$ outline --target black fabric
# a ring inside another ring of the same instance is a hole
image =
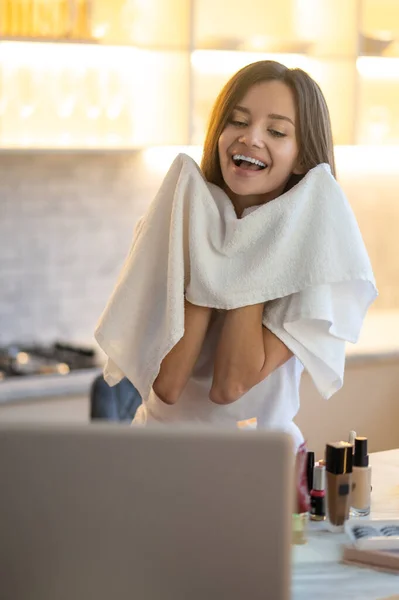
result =
[[[131,421],[142,402],[141,396],[133,384],[126,378],[122,379],[120,383],[112,387],[109,386],[104,379],[103,375],[99,375],[94,381],[91,387],[90,397],[91,413],[91,419],[95,420],[99,419],[111,421]]]

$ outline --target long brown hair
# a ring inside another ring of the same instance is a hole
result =
[[[298,68],[291,69],[275,61],[266,60],[250,64],[241,69],[225,84],[218,97],[213,108],[205,140],[201,164],[201,168],[206,179],[220,186],[224,185],[220,165],[218,146],[218,140],[226,125],[234,108],[253,85],[267,81],[274,80],[284,82],[293,91],[296,107],[298,124],[296,132],[299,149],[299,162],[304,173],[321,163],[328,163],[335,177],[335,166],[332,133],[329,112],[323,93],[317,83],[304,71]],[[286,188],[292,187],[302,176],[293,175]]]

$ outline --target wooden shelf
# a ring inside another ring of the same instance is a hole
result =
[[[0,42],[23,42],[47,44],[51,43],[52,44],[71,44],[98,45],[99,41],[91,38],[73,39],[69,38],[49,37],[39,37],[17,36],[0,36]]]
[[[130,44],[142,47],[159,47],[175,49],[189,48],[190,42],[190,1],[183,0],[95,0],[93,11],[93,22],[92,29],[94,36],[104,43]]]

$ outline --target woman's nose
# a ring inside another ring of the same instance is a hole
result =
[[[254,127],[247,127],[243,133],[242,133],[238,139],[239,142],[244,144],[250,147],[252,146],[260,148],[264,147],[265,143],[263,133],[260,128]]]

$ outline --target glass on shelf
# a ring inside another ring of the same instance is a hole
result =
[[[92,0],[0,0],[0,35],[6,37],[34,38],[45,39],[58,39],[63,40],[70,39],[89,40],[92,36]]]
[[[358,4],[357,0],[295,0],[295,34],[309,43],[308,53],[314,56],[337,57],[354,57],[357,52]]]
[[[41,134],[38,122],[38,112],[40,108],[41,99],[37,92],[43,85],[43,71],[40,65],[34,72],[23,59],[23,53],[13,54],[7,46],[2,45],[0,53],[2,109],[1,110],[1,142],[12,147],[19,146],[30,146],[34,138]]]
[[[57,105],[58,111],[59,125],[57,129],[59,145],[86,148],[102,148],[131,146],[132,142],[133,119],[130,98],[131,65],[133,61],[134,49],[130,48],[91,48],[79,68],[72,62],[64,66],[64,72],[59,74],[64,83]]]
[[[71,38],[84,39],[89,39],[92,34],[92,0],[75,0],[74,13],[74,18],[72,21],[73,24],[71,34]]]
[[[103,121],[103,138],[107,147],[119,147],[128,146],[133,144],[133,101],[131,96],[130,79],[125,75],[117,70],[109,69],[106,75],[104,90],[103,103],[105,119]]]
[[[109,148],[188,143],[189,123],[189,61],[187,52],[167,52],[144,50],[127,46],[105,46],[54,44],[37,44],[33,42],[2,42],[0,46],[1,101],[0,108],[0,144],[4,147],[34,147]]]
[[[387,144],[399,145],[399,58],[365,57],[360,57],[357,62],[357,66],[359,77],[358,125],[357,143],[362,144],[380,145]]]
[[[359,39],[360,54],[368,56],[374,56],[399,57],[399,2],[396,0],[362,0],[361,7],[360,40]]]
[[[326,99],[331,119],[334,144],[339,145],[349,145],[355,143],[356,78],[355,63],[349,59],[331,59],[323,58],[317,59],[315,58],[309,61],[308,73],[312,76],[319,85]],[[337,93],[337,90],[342,90],[342,93]]]
[[[101,142],[101,128],[103,113],[103,106],[101,100],[101,75],[98,67],[91,66],[85,69],[80,88],[80,92],[78,98],[78,113],[82,130],[83,145],[88,146],[99,146]]]
[[[282,0],[277,4],[271,0],[252,0],[249,10],[243,10],[242,0],[229,0],[227,11],[225,3],[212,0],[195,0],[194,5],[194,48],[205,49],[260,52],[293,53],[319,55],[354,55],[356,50],[356,0]]]
[[[6,145],[11,146],[15,145],[16,124],[19,123],[19,112],[17,102],[17,98],[14,74],[14,70],[4,61],[0,61],[0,79],[1,83],[0,102],[0,129],[1,141]]]
[[[190,63],[187,52],[170,51],[166,52],[136,49],[136,56],[135,67],[132,71],[131,85],[133,106],[133,112],[136,118],[134,130],[134,145],[138,146],[187,144],[189,135],[189,121],[190,117],[189,102]]]
[[[73,138],[74,130],[73,126],[77,100],[77,95],[79,87],[79,79],[78,72],[74,69],[69,69],[64,65],[60,65],[59,69],[49,69],[47,73],[47,80],[48,92],[44,103],[47,114],[46,127],[44,130],[44,135],[43,144],[49,146],[64,146],[70,144]]]
[[[190,2],[186,0],[96,0],[93,9],[93,34],[95,38],[104,43],[127,44],[132,44],[139,47],[180,49],[189,47],[190,23]]]
[[[225,2],[215,2],[215,0],[195,0],[193,20],[194,26],[194,47],[200,49],[243,51],[264,51],[301,52],[305,50],[306,40],[300,40],[296,34],[294,12],[295,0],[282,0],[277,4],[261,0],[252,0],[249,8],[244,8],[241,0],[229,0],[227,11]]]

